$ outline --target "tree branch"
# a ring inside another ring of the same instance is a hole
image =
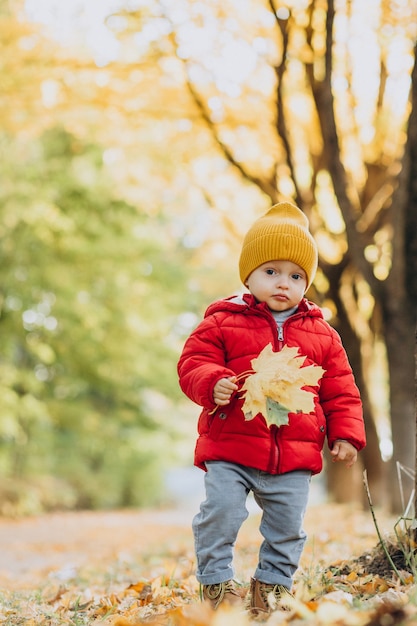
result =
[[[205,104],[192,83],[187,76],[186,82],[188,90],[191,95],[194,102],[199,110],[201,117],[205,122],[218,146],[229,163],[235,167],[239,171],[243,178],[257,186],[267,195],[270,197],[272,203],[277,202],[277,190],[272,177],[269,179],[261,178],[253,175],[239,162],[235,158],[231,150],[220,138],[216,128],[211,119]]]
[[[334,110],[334,102],[331,81],[332,73],[333,27],[335,13],[334,0],[328,0],[328,5],[326,17],[326,41],[324,63],[324,78],[320,80],[315,79],[313,63],[306,63],[306,73],[309,81],[319,120],[323,141],[323,154],[327,169],[330,175],[334,191],[345,222],[349,253],[365,279],[372,287],[373,292],[378,294],[381,288],[380,283],[374,275],[371,264],[365,259],[364,252],[367,243],[363,234],[358,231],[356,224],[360,217],[358,200],[353,198],[354,193],[348,183],[347,173],[341,160],[341,154]],[[311,24],[315,1],[310,8],[310,23],[307,29],[307,44],[312,48],[313,29]]]
[[[295,191],[295,201],[298,206],[303,206],[304,203],[295,172],[294,161],[287,128],[283,94],[283,81],[287,66],[287,57],[289,38],[288,26],[289,18],[285,19],[278,17],[276,8],[273,0],[269,0],[269,4],[273,13],[281,34],[282,40],[282,55],[281,62],[277,65],[273,67],[277,78],[276,97],[276,116],[275,125],[277,133],[281,140],[285,151],[287,164],[289,168]]]
[[[185,79],[187,88],[200,114],[201,118],[207,126],[214,140],[225,158],[233,167],[237,169],[243,178],[249,182],[255,185],[268,196],[273,204],[278,200],[277,190],[275,180],[275,173],[266,178],[257,177],[249,172],[234,156],[230,148],[221,139],[217,129],[211,118],[205,103],[190,79],[187,69],[187,61],[181,58],[185,72]],[[172,26],[173,30],[169,37],[173,46],[174,51],[176,52],[177,46],[174,34],[174,25],[163,3],[160,2],[159,5],[165,18],[169,21]]]

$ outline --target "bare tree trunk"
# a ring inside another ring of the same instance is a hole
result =
[[[327,463],[327,482],[329,494],[336,503],[343,503],[354,501],[366,504],[366,495],[363,488],[362,478],[363,468],[366,467],[369,487],[376,505],[386,505],[386,492],[384,488],[385,472],[386,467],[382,459],[379,444],[379,439],[374,418],[372,404],[369,397],[361,350],[361,341],[353,330],[344,305],[340,297],[340,288],[333,289],[338,281],[335,275],[338,271],[337,266],[328,270],[332,277],[329,294],[335,303],[338,314],[336,328],[343,340],[349,348],[349,360],[355,375],[356,382],[360,390],[367,438],[367,444],[364,450],[360,453],[359,462],[353,471],[347,469],[341,464]]]
[[[415,337],[414,353],[415,359],[415,416],[416,438],[417,438],[417,326],[416,324]],[[416,440],[416,454],[414,468],[415,472],[414,493],[414,518],[417,518],[417,439]],[[414,530],[414,538],[417,542],[417,527]]]
[[[415,440],[414,431],[416,424],[414,387],[415,383],[415,355],[413,338],[417,321],[417,180],[417,44],[414,50],[414,65],[412,73],[411,102],[412,107],[408,123],[407,139],[398,186],[393,198],[392,221],[394,233],[392,241],[393,253],[393,263],[389,277],[384,286],[384,297],[380,303],[383,314],[389,367],[390,385],[391,419],[394,449],[393,464],[397,461],[411,469],[415,466]],[[398,486],[395,482],[391,486],[393,511],[401,511],[401,504]],[[404,485],[406,499],[410,498],[412,485]],[[395,481],[396,473],[392,470],[390,479]]]
[[[317,110],[323,139],[323,155],[346,226],[349,262],[358,270],[368,283],[383,313],[384,333],[389,364],[391,416],[394,450],[393,468],[390,473],[391,485],[391,508],[395,511],[400,511],[400,498],[395,465],[396,460],[409,467],[414,461],[414,437],[410,437],[414,423],[414,414],[411,376],[413,372],[413,351],[410,339],[414,330],[416,305],[407,289],[406,278],[408,262],[406,246],[406,234],[407,213],[417,212],[417,206],[412,199],[411,186],[413,179],[411,172],[417,167],[411,156],[416,150],[416,142],[411,141],[416,132],[416,106],[410,116],[408,141],[403,160],[403,171],[391,208],[392,223],[394,228],[392,266],[389,278],[385,281],[379,281],[375,278],[372,267],[365,258],[364,251],[370,237],[356,227],[361,214],[360,207],[353,202],[345,169],[342,162],[334,110],[332,87],[332,57],[334,1],[328,0],[326,27],[325,76],[321,81],[317,81],[311,68],[306,68]],[[414,67],[413,76],[413,101],[415,97],[417,75]],[[412,241],[415,246],[417,234]]]
[[[412,92],[411,96],[412,104],[412,111],[410,116],[408,132],[408,148],[410,155],[409,200],[408,209],[406,213],[406,239],[405,243],[406,247],[407,263],[407,284],[409,284],[409,291],[413,310],[417,311],[417,192],[417,43],[414,49],[414,64],[412,78]],[[414,403],[414,425],[417,438],[417,320],[416,319],[415,332],[414,355],[415,374],[414,385],[415,396]],[[416,440],[416,452],[414,462],[415,477],[414,490],[414,518],[417,514],[417,439]],[[417,528],[415,531],[415,539],[417,542]]]
[[[396,468],[396,461],[411,469],[415,466],[415,444],[414,430],[415,426],[414,375],[414,352],[413,337],[415,329],[415,323],[410,313],[405,310],[403,315],[387,316],[385,320],[386,333],[385,338],[387,348],[390,385],[391,423],[393,446],[394,450],[390,475],[391,508],[393,512],[402,513],[400,493]],[[403,482],[405,500],[407,501],[411,494],[412,485]]]
[[[339,136],[335,112],[332,86],[333,70],[333,24],[335,16],[335,0],[327,0],[326,23],[326,45],[315,49],[315,12],[321,3],[312,0],[306,10],[310,18],[306,31],[306,46],[310,48],[312,55],[305,55],[305,69],[318,117],[322,142],[322,152],[317,158],[320,162],[320,169],[326,169],[330,176],[334,192],[346,226],[347,250],[342,263],[368,284],[377,307],[382,313],[383,327],[380,332],[385,341],[389,364],[391,415],[395,459],[408,466],[415,463],[413,429],[415,425],[411,376],[414,372],[412,341],[416,319],[417,301],[417,76],[415,67],[412,74],[412,109],[408,129],[408,140],[403,161],[402,173],[391,207],[388,201],[392,196],[392,177],[384,162],[364,164],[369,173],[366,189],[356,189],[347,173],[343,160],[341,146],[344,136]],[[377,482],[383,479],[388,465],[382,463],[375,426],[366,389],[358,338],[337,293],[341,281],[322,268],[331,285],[331,290],[341,318],[346,314],[346,319],[341,322],[340,332],[362,393],[368,440],[368,445],[362,456],[368,474],[373,497],[377,500]],[[277,80],[275,129],[294,183],[295,197],[303,210],[310,209],[315,190],[313,181],[310,195],[297,183],[291,140],[286,117],[284,86],[287,68],[287,56],[291,51],[291,20],[282,20],[277,17],[275,1],[269,0],[270,6],[279,28],[282,56],[275,68]],[[235,158],[233,149],[223,141],[203,99],[189,80],[189,91],[223,155],[246,180],[257,186],[275,202],[279,199],[276,181],[276,160],[266,176],[253,175],[240,160]],[[368,246],[375,244],[375,236],[384,224],[392,224],[394,231],[392,246],[392,268],[387,280],[376,279],[373,265],[366,258],[365,251]],[[392,499],[391,506],[393,510],[399,511],[399,493],[394,462],[390,470],[392,488],[385,491],[386,497]],[[381,91],[386,77],[384,72],[381,77]],[[382,178],[372,178],[372,172]],[[378,209],[375,213],[375,196]],[[373,204],[372,212],[366,211]]]

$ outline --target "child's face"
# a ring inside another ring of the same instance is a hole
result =
[[[254,270],[248,278],[245,284],[249,290],[259,302],[265,302],[272,311],[285,311],[297,305],[304,295],[307,285],[307,279],[305,271],[297,265],[289,261],[274,260],[263,264]]]

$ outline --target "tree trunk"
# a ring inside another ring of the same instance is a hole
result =
[[[413,72],[413,106],[409,121],[407,146],[404,154],[402,175],[390,209],[394,234],[392,244],[392,268],[387,281],[376,281],[372,267],[365,257],[364,250],[369,241],[357,227],[357,222],[361,214],[360,207],[353,206],[345,169],[342,162],[334,110],[332,86],[332,55],[334,4],[333,0],[328,0],[326,27],[325,75],[322,81],[316,80],[312,71],[307,69],[320,123],[323,140],[323,155],[346,226],[349,261],[355,269],[361,273],[371,288],[374,298],[380,305],[383,312],[384,332],[389,363],[391,414],[394,454],[390,475],[391,485],[390,494],[392,511],[400,511],[400,495],[395,464],[396,459],[409,468],[414,464],[414,437],[410,437],[414,427],[413,386],[413,353],[411,337],[414,331],[416,308],[406,284],[407,266],[409,262],[406,249],[407,235],[407,210],[410,217],[415,214],[417,207],[412,200],[416,185],[411,174],[416,168],[415,159],[411,158],[417,150],[412,140],[416,132],[416,89],[417,77],[415,65]],[[412,234],[412,244],[416,243],[416,235]],[[412,280],[416,281],[414,272]]]
[[[326,463],[326,475],[329,494],[332,500],[338,503],[344,503],[352,501],[366,504],[366,495],[363,488],[362,478],[363,468],[366,468],[369,487],[372,494],[374,503],[379,506],[386,505],[386,491],[384,487],[386,476],[386,465],[382,460],[379,444],[379,440],[374,417],[372,404],[369,397],[361,350],[361,341],[353,330],[346,310],[341,300],[339,288],[334,289],[335,282],[337,282],[335,269],[326,272],[326,276],[331,275],[330,290],[329,294],[335,303],[338,313],[338,318],[335,326],[347,348],[349,360],[361,395],[367,439],[367,444],[364,450],[359,454],[359,460],[353,472],[338,464]]]
[[[414,420],[416,431],[416,438],[417,436],[417,324],[414,345],[414,408],[415,416]],[[414,517],[417,517],[417,439],[416,441],[416,456],[414,462]],[[414,540],[417,541],[417,527],[414,531]]]
[[[399,312],[396,316],[386,314],[385,321],[385,338],[387,350],[390,385],[391,425],[393,445],[393,457],[391,463],[390,477],[391,507],[394,512],[403,513],[397,474],[396,463],[398,462],[408,468],[413,469],[415,462],[415,438],[414,434],[415,424],[414,371],[414,347],[412,339],[415,331],[415,323],[410,313],[405,309],[402,316]],[[405,501],[409,499],[413,485],[408,481],[404,481],[403,485]]]
[[[327,169],[345,223],[347,247],[343,265],[362,277],[368,284],[376,305],[382,309],[383,327],[380,332],[386,346],[390,378],[391,417],[395,459],[391,465],[382,463],[375,425],[368,396],[359,345],[360,341],[348,315],[340,323],[340,333],[345,344],[362,396],[368,443],[365,450],[361,455],[368,473],[370,488],[375,501],[382,504],[381,485],[389,468],[391,476],[391,490],[384,489],[385,499],[392,498],[391,509],[399,511],[399,492],[395,460],[410,467],[415,463],[413,430],[415,423],[411,374],[414,370],[412,344],[417,306],[417,73],[415,66],[412,75],[412,106],[408,129],[408,137],[398,189],[390,206],[385,195],[375,216],[359,225],[373,199],[381,191],[385,180],[391,186],[394,182],[383,157],[380,162],[364,164],[369,170],[374,165],[382,177],[375,188],[369,176],[367,189],[355,188],[343,161],[343,134],[339,135],[334,106],[333,77],[333,24],[336,13],[334,0],[327,1],[324,52],[321,38],[320,45],[315,47],[315,8],[320,5],[313,0],[307,9],[306,46],[312,54],[305,54],[305,69],[318,117],[323,148],[317,159],[320,163],[316,170]],[[284,76],[287,68],[286,55],[291,53],[290,23],[278,20],[282,41],[282,59],[275,69],[277,77],[276,132],[284,148],[286,161],[294,183],[295,195],[302,209],[310,208],[314,198],[315,188],[312,182],[311,193],[305,193],[297,183],[290,135],[286,130]],[[275,202],[280,198],[276,186],[276,172],[264,178],[251,175],[243,163],[235,158],[231,149],[222,141],[206,105],[190,84],[190,92],[224,155],[243,177],[255,184]],[[392,245],[392,266],[388,280],[380,280],[375,276],[373,264],[368,260],[365,251],[370,245],[375,245],[376,236],[384,224],[392,225],[394,233]],[[336,497],[345,497],[347,485],[339,483],[339,471],[331,464],[329,471],[330,480],[337,486]],[[323,268],[334,297],[340,301],[338,292],[340,280]],[[276,19],[275,3],[269,2]],[[343,313],[339,302],[337,306],[341,318]],[[336,482],[330,472],[338,472]]]
[[[391,422],[394,449],[393,464],[398,462],[412,470],[415,465],[415,438],[414,431],[416,423],[414,386],[415,382],[415,359],[413,338],[417,321],[417,180],[417,44],[414,49],[414,65],[412,73],[411,94],[411,111],[408,123],[407,136],[398,188],[394,193],[392,212],[393,235],[392,242],[392,268],[388,279],[384,285],[384,296],[380,303],[383,314],[390,380]],[[394,466],[390,474],[391,480],[392,507],[394,511],[403,513],[396,471]],[[408,481],[403,484],[405,501],[407,503],[414,485]]]

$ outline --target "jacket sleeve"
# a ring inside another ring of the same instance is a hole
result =
[[[222,378],[236,375],[225,363],[225,350],[221,330],[214,315],[211,315],[203,320],[186,341],[178,363],[179,384],[183,392],[195,403],[206,408],[214,408],[213,391],[216,382]]]
[[[320,392],[320,402],[326,418],[327,426],[327,435],[329,447],[332,448],[335,441],[339,439],[345,440],[352,444],[357,450],[361,450],[366,444],[366,439],[360,394],[356,384],[348,358],[339,336],[335,330],[331,328],[331,343],[323,362],[323,366],[326,370],[321,383]]]

